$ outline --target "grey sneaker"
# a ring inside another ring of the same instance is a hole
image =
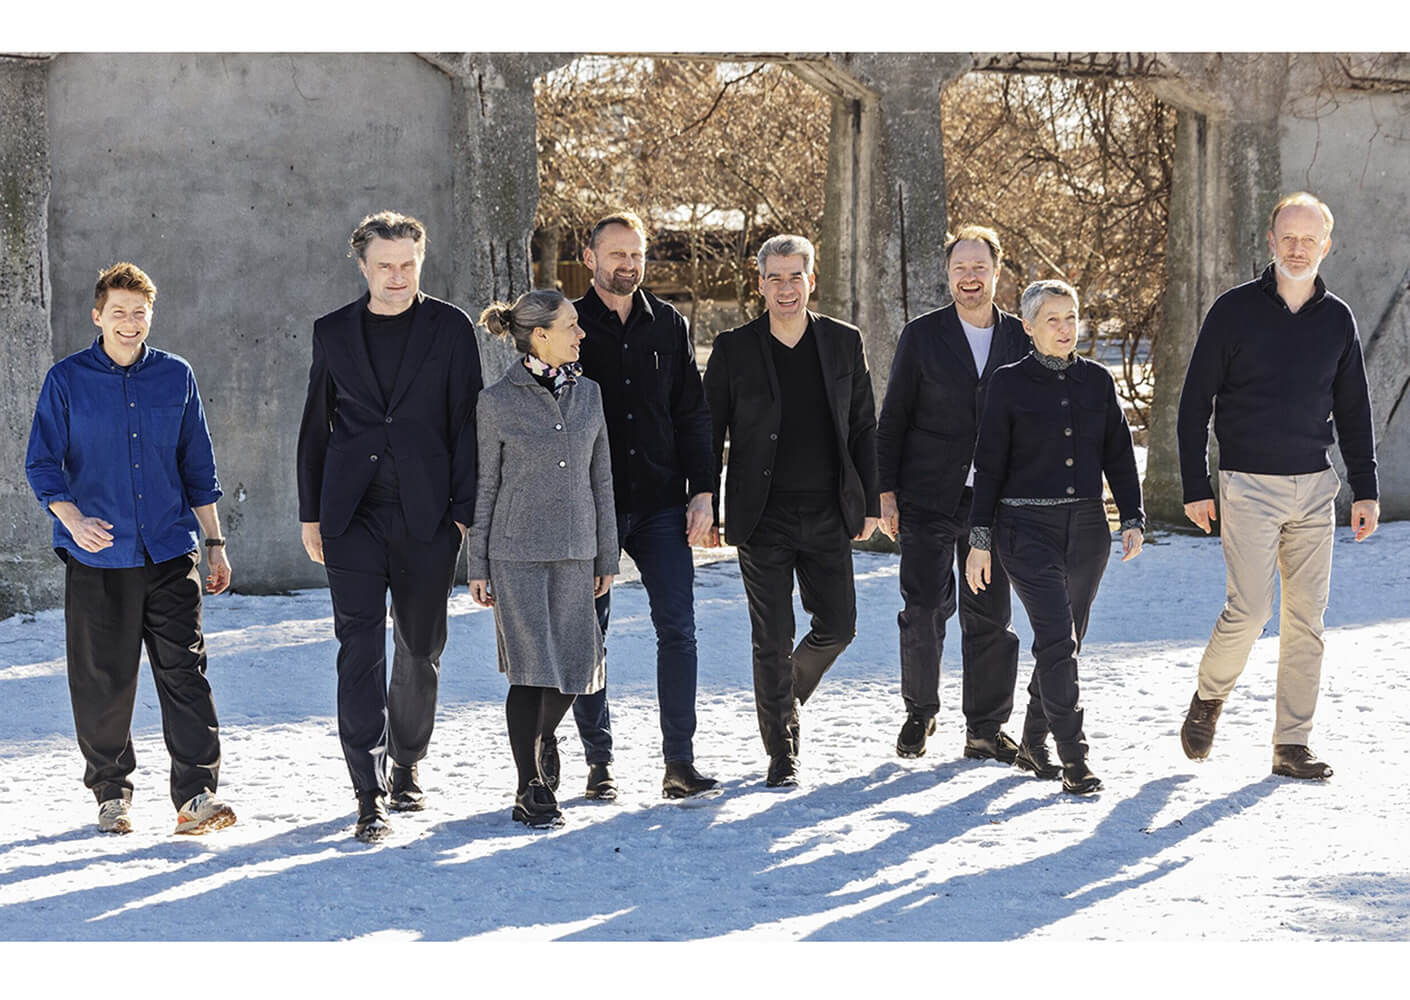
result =
[[[190,799],[179,808],[175,834],[200,835],[232,825],[236,820],[236,816],[230,807],[211,792],[201,792]]]
[[[99,832],[123,834],[130,833],[132,829],[130,818],[130,807],[127,800],[120,798],[105,801],[99,806],[98,827]]]

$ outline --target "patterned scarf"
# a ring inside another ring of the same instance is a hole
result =
[[[523,360],[524,366],[535,376],[553,379],[552,393],[555,398],[559,398],[566,389],[575,383],[577,379],[583,372],[580,362],[569,362],[555,368],[532,354],[526,354]]]
[[[1076,357],[1075,352],[1070,352],[1067,356],[1059,358],[1043,354],[1035,348],[1030,352],[1038,363],[1049,370],[1062,371],[1076,363]]]

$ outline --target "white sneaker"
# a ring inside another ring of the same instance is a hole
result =
[[[130,833],[132,829],[129,812],[130,808],[127,800],[120,798],[105,801],[100,804],[98,819],[98,828],[99,832],[124,834]]]
[[[174,833],[179,834],[197,835],[224,828],[235,823],[236,817],[232,809],[212,792],[203,792],[194,796],[181,806],[178,812],[178,821]]]

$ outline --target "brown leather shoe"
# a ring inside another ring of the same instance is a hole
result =
[[[1333,769],[1324,762],[1316,758],[1307,746],[1292,744],[1279,744],[1274,746],[1272,774],[1300,779],[1321,780],[1328,778],[1333,775]]]
[[[1184,752],[1189,759],[1200,760],[1207,758],[1211,749],[1217,720],[1222,710],[1223,701],[1215,699],[1203,700],[1196,693],[1193,697],[1180,733],[1181,744]]]

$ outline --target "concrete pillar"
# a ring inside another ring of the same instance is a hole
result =
[[[50,547],[51,521],[38,506],[24,475],[24,458],[35,404],[45,373],[54,360],[50,322],[51,289],[48,252],[50,177],[46,84],[47,60],[35,58],[0,58],[0,339],[6,346],[6,363],[0,366],[0,527],[0,617],[59,604],[63,587],[61,566]]]
[[[1179,108],[1166,263],[1167,287],[1163,324],[1152,359],[1158,373],[1150,413],[1148,465],[1143,489],[1147,515],[1153,521],[1174,526],[1189,526],[1184,516],[1176,434],[1178,404],[1184,373],[1204,315],[1220,293],[1257,275],[1267,260],[1266,213],[1278,196],[1282,182],[1279,143],[1279,114],[1287,87],[1288,59],[1286,54],[1189,56],[1180,79],[1151,83],[1158,96]],[[1217,465],[1216,444],[1211,430],[1209,437],[1211,470]]]

